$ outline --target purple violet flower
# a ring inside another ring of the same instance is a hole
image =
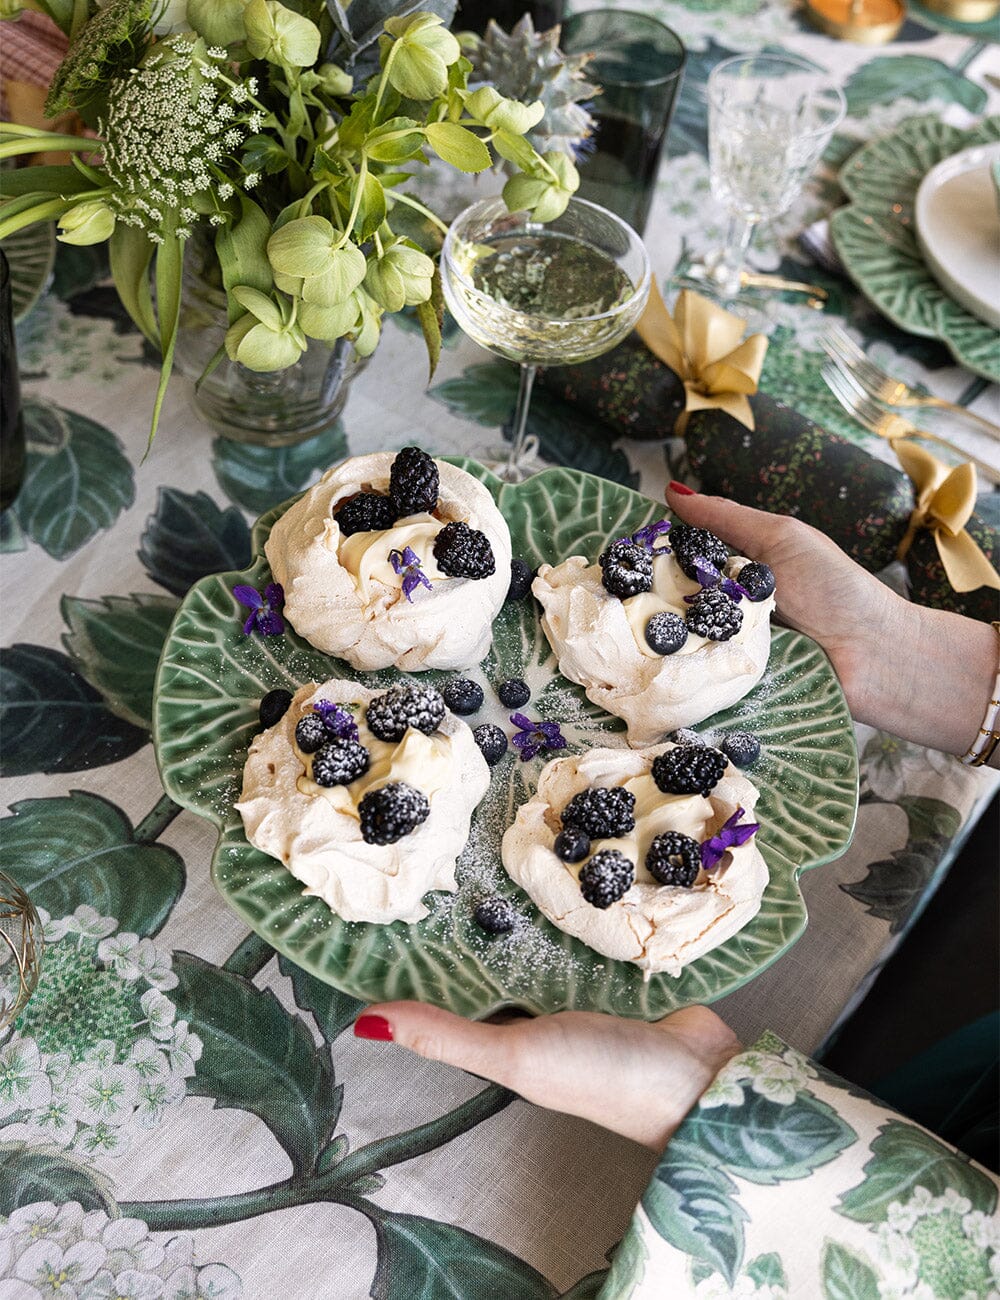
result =
[[[313,704],[313,708],[322,718],[327,731],[337,738],[359,740],[359,734],[357,722],[349,710],[344,706],[322,699]]]
[[[700,847],[702,867],[707,871],[714,869],[727,850],[738,847],[748,841],[759,830],[759,824],[753,823],[737,824],[744,813],[743,807],[738,807],[737,811],[728,819],[716,834],[701,843]]]
[[[407,546],[401,553],[397,548],[390,551],[389,558],[395,573],[402,576],[402,592],[408,602],[412,602],[412,593],[419,584],[429,589],[433,586],[427,576],[422,572],[420,559],[411,547]]]
[[[558,723],[545,720],[533,721],[522,713],[516,712],[509,716],[509,721],[519,729],[512,738],[512,744],[519,750],[522,761],[528,761],[544,749],[556,750],[565,748],[566,740],[562,735]]]
[[[743,597],[749,598],[749,594],[743,586],[733,579],[726,577],[713,563],[703,556],[695,556],[692,560],[696,578],[702,591],[719,587],[732,600],[738,604]],[[698,593],[684,596],[685,603],[693,603]]]
[[[284,630],[285,624],[280,612],[284,602],[284,593],[281,585],[273,582],[267,585],[262,596],[253,586],[240,584],[233,587],[233,594],[237,601],[251,611],[243,626],[243,633],[248,636],[255,630],[263,636],[280,635]]]
[[[657,548],[654,544],[659,537],[664,536],[670,531],[672,524],[666,520],[660,520],[645,526],[633,533],[630,540],[635,544],[643,547],[653,555],[669,554],[671,549],[669,544]]]

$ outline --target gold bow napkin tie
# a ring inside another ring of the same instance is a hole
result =
[[[902,466],[914,485],[917,500],[906,531],[897,552],[897,558],[904,559],[918,529],[922,527],[932,531],[948,581],[956,592],[969,592],[985,585],[1000,590],[1000,577],[988,558],[965,529],[976,500],[976,476],[971,462],[950,468],[924,448],[896,440],[893,445]]]
[[[685,289],[678,294],[672,317],[654,279],[647,305],[636,329],[647,348],[682,379],[686,394],[685,409],[675,424],[675,432],[682,437],[691,412],[704,409],[721,409],[752,431],[755,423],[748,395],[756,393],[768,341],[761,333],[744,338],[746,322],[694,291]]]

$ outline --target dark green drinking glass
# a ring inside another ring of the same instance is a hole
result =
[[[593,10],[570,16],[563,22],[560,48],[568,54],[593,53],[584,75],[602,87],[589,109],[598,122],[593,151],[580,159],[580,196],[608,208],[629,223],[641,236],[646,226],[664,144],[681,81],[686,55],[679,36],[659,21],[638,11]]]

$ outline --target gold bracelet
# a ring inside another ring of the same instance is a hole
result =
[[[998,667],[996,682],[982,723],[976,737],[966,753],[961,758],[962,763],[969,766],[978,767],[988,763],[1000,743],[1000,730],[997,726],[1000,715],[1000,667]],[[998,648],[1000,648],[1000,621],[996,621],[992,624],[998,635]]]

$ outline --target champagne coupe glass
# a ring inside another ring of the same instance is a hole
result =
[[[445,239],[441,259],[443,291],[449,309],[463,331],[483,347],[520,365],[520,378],[511,449],[499,449],[491,465],[506,482],[519,482],[537,470],[537,439],[525,435],[532,386],[538,366],[580,363],[607,352],[629,334],[645,307],[650,285],[650,265],[642,240],[621,218],[596,204],[573,197],[561,217],[544,224],[533,220],[529,212],[510,212],[501,196],[475,202],[454,220]]]
[[[846,113],[846,99],[835,81],[802,59],[785,55],[762,54],[730,58],[716,65],[708,79],[710,181],[714,198],[727,209],[730,219],[725,248],[706,257],[705,270],[725,298],[735,297],[740,289],[745,257],[757,223],[788,211],[817,163],[827,143]]]

